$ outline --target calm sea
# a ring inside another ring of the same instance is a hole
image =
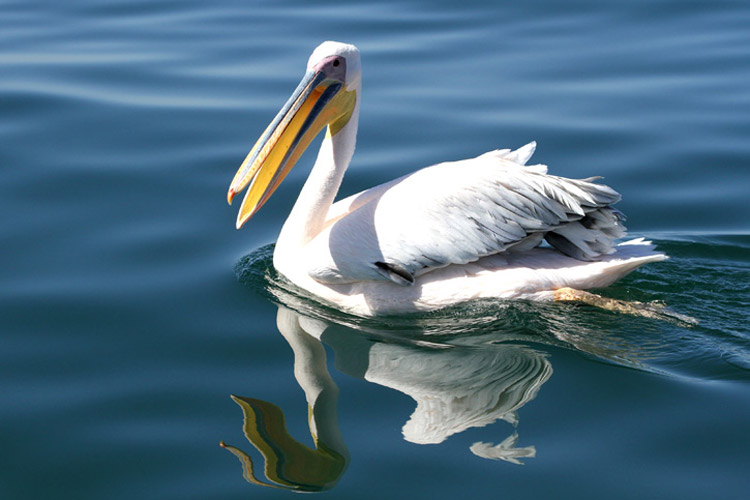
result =
[[[87,499],[290,498],[289,489],[326,491],[326,498],[433,498],[742,499],[750,492],[750,208],[750,3],[740,2],[571,1],[477,2],[357,1],[2,1],[0,12],[0,499],[72,498]],[[324,39],[353,42],[363,51],[364,88],[358,149],[341,191],[346,195],[429,164],[538,140],[536,159],[556,174],[577,178],[601,175],[622,194],[631,234],[652,238],[672,259],[639,270],[600,294],[629,300],[662,302],[700,322],[697,326],[567,305],[498,302],[470,304],[436,314],[375,321],[346,317],[288,294],[270,268],[270,250],[315,154],[309,152],[262,211],[239,232],[234,229],[237,206],[226,206],[226,190],[238,164],[301,78],[310,51]]]

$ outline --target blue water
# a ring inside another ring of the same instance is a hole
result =
[[[277,328],[277,315],[314,325],[296,359],[313,352],[329,398],[310,415],[325,432],[339,432],[347,452],[329,443],[337,470],[306,489],[327,488],[329,498],[615,498],[745,498],[750,487],[750,330],[747,323],[750,300],[750,6],[745,2],[371,2],[109,1],[42,2],[0,1],[0,388],[0,498],[288,498],[292,493],[251,484],[243,476],[243,465],[218,443],[222,441],[250,454],[259,480],[291,478],[310,469],[263,469],[268,456],[292,465],[295,451],[256,452],[243,433],[243,409],[229,395],[257,399],[260,432],[281,432],[272,408],[284,413],[288,435],[312,448],[306,394],[293,372],[295,354]],[[307,154],[274,196],[241,232],[233,229],[237,208],[225,205],[226,189],[241,159],[297,84],[310,51],[326,38],[356,43],[362,51],[364,80],[359,142],[341,193],[351,193],[426,165],[538,140],[536,159],[568,178],[601,175],[620,192],[631,234],[651,237],[672,259],[647,266],[599,294],[626,300],[660,301],[701,323],[638,317],[574,305],[482,302],[410,319],[358,320],[289,296],[270,268],[269,250],[315,155]],[[452,432],[439,443],[420,444],[430,427],[403,428],[421,402],[456,398]],[[459,418],[457,407],[482,396],[470,405],[476,419]]]

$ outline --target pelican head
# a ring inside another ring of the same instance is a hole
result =
[[[327,125],[329,136],[335,136],[348,122],[356,105],[357,93],[361,79],[361,71],[359,51],[355,46],[337,42],[327,41],[316,48],[309,59],[306,73],[292,95],[260,137],[242,163],[230,185],[227,198],[230,205],[236,194],[249,185],[239,212],[236,225],[238,229],[267,201],[317,134]]]

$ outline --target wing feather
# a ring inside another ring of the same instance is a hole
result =
[[[608,206],[619,201],[619,194],[607,186],[584,180],[574,180],[548,175],[544,165],[524,166],[536,146],[532,143],[516,151],[498,150],[472,159],[435,165],[351,197],[334,205],[329,213],[330,225],[309,244],[305,254],[310,257],[309,274],[320,282],[343,283],[372,279],[390,279],[401,284],[412,283],[405,276],[415,276],[452,264],[466,264],[485,256],[501,252],[517,244],[519,248],[541,241],[541,234],[553,234],[547,240],[567,255],[589,261],[613,250],[613,238],[624,235],[620,214]]]

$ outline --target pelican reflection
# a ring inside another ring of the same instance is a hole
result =
[[[398,336],[392,331],[358,330],[317,317],[305,315],[284,306],[279,306],[276,325],[294,352],[294,374],[307,399],[309,428],[315,447],[305,446],[290,436],[286,428],[282,411],[271,403],[251,398],[232,396],[244,413],[244,435],[263,457],[266,480],[258,479],[250,456],[238,447],[221,444],[241,460],[246,480],[255,484],[301,491],[321,491],[333,487],[347,468],[349,453],[339,428],[337,410],[338,389],[327,368],[324,343],[333,350],[337,369],[342,372],[407,394],[417,403],[415,409],[402,428],[404,440],[420,444],[437,444],[454,435],[470,428],[486,426],[498,420],[504,420],[513,426],[512,433],[497,443],[477,442],[470,446],[470,452],[480,457],[521,464],[523,459],[535,456],[535,446],[518,446],[518,410],[533,399],[552,373],[552,368],[544,353],[510,340],[506,343],[497,335],[492,343],[483,338],[476,345],[440,343],[413,334]]]

